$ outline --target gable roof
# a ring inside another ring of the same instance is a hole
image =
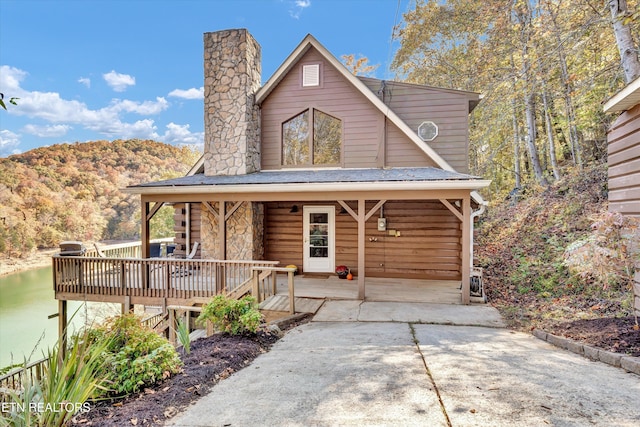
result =
[[[357,78],[363,82],[374,93],[376,88],[380,87],[380,83],[383,82],[390,87],[404,87],[409,88],[413,91],[427,93],[431,93],[435,92],[453,94],[464,97],[468,99],[468,113],[471,113],[479,103],[481,98],[480,94],[476,92],[466,91],[455,89],[451,89],[420,84],[396,81],[391,81],[362,76],[357,76]]]
[[[261,104],[297,63],[311,48],[315,48],[324,59],[330,64],[390,121],[399,128],[402,133],[441,168],[447,171],[456,172],[454,168],[414,132],[394,111],[372,92],[362,80],[353,74],[311,34],[308,34],[286,59],[264,85],[257,91],[255,99],[257,104]],[[480,204],[487,204],[479,194],[474,190],[471,197]],[[458,91],[447,88],[447,90],[471,94],[471,92]]]
[[[350,73],[348,69],[309,33],[293,52],[289,56],[266,83],[260,88],[256,94],[256,102],[260,105],[284,77],[304,55],[310,48],[314,48],[350,83],[364,96],[385,116],[395,125],[430,158],[440,167],[445,170],[456,171],[440,155],[427,144],[420,139],[417,134],[401,119],[356,76]]]

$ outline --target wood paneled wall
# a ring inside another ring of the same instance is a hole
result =
[[[394,277],[459,280],[461,276],[461,225],[459,220],[444,206],[438,201],[388,201],[383,207],[383,214],[387,221],[387,231],[377,231],[378,212],[367,221],[365,242],[366,260],[366,275],[372,277]],[[265,204],[265,259],[280,261],[283,265],[294,264],[302,269],[303,257],[302,233],[303,229],[302,206],[315,204],[303,202],[274,202]],[[341,206],[335,202],[336,214],[336,265],[346,264],[357,276],[357,222],[348,214],[340,214]],[[376,201],[367,202],[367,212],[374,207]],[[390,230],[396,230],[401,234],[397,237],[389,235]],[[357,202],[349,202],[350,208],[357,210]],[[298,206],[298,211],[294,213],[290,212],[293,205]],[[324,206],[332,203],[315,203]]]
[[[190,210],[191,223],[190,236],[190,247],[186,248],[186,240],[187,236],[186,229],[187,222],[186,215],[186,204],[183,203],[174,205],[174,224],[175,237],[174,242],[177,246],[174,252],[174,256],[178,258],[185,258],[189,253],[195,242],[199,242],[200,244],[195,257],[196,259],[200,259],[201,237],[200,229],[201,227],[201,203],[190,203]]]
[[[632,216],[640,217],[640,104],[620,115],[608,133],[608,140],[609,210]]]

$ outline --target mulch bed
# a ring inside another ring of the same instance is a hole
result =
[[[544,329],[545,331],[555,335],[561,336],[612,352],[624,354],[637,357],[640,357],[640,330],[634,329],[635,321],[633,316],[619,318],[602,318],[579,320],[548,325]]]
[[[74,425],[110,427],[133,426],[162,426],[165,422],[204,395],[221,380],[249,365],[256,357],[265,352],[279,339],[279,334],[268,332],[260,332],[255,335],[246,335],[234,336],[226,334],[217,334],[210,337],[197,339],[191,343],[191,352],[181,357],[184,364],[182,373],[176,375],[139,393],[131,395],[121,399],[102,401],[94,405],[88,413],[77,415],[73,420]],[[285,331],[309,320],[310,316],[295,319],[281,326],[282,330]]]

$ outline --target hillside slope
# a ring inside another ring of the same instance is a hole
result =
[[[568,175],[539,194],[527,195],[517,203],[506,201],[489,209],[479,227],[477,262],[484,268],[485,286],[489,303],[498,308],[511,327],[520,330],[530,330],[537,328],[567,336],[612,350],[640,355],[640,332],[633,330],[631,289],[624,286],[613,286],[608,289],[570,273],[563,261],[565,251],[570,244],[589,235],[595,218],[607,210],[607,165],[597,165]]]
[[[0,159],[0,254],[7,256],[24,256],[36,248],[56,247],[61,240],[129,239],[138,237],[140,211],[139,197],[124,194],[119,190],[131,184],[175,177],[184,175],[195,162],[200,154],[187,149],[157,142],[134,139],[67,144],[59,144]]]

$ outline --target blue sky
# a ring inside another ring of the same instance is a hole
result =
[[[8,111],[0,110],[0,157],[58,143],[138,138],[158,140],[176,145],[184,144],[203,145],[203,33],[233,28],[247,28],[262,47],[262,77],[265,82],[309,32],[339,59],[345,54],[368,57],[370,64],[379,65],[373,77],[393,79],[388,67],[398,46],[391,40],[393,25],[402,23],[402,15],[413,2],[409,0],[56,0],[0,0],[0,92],[4,93]],[[7,103],[9,97],[19,97],[17,106]]]

